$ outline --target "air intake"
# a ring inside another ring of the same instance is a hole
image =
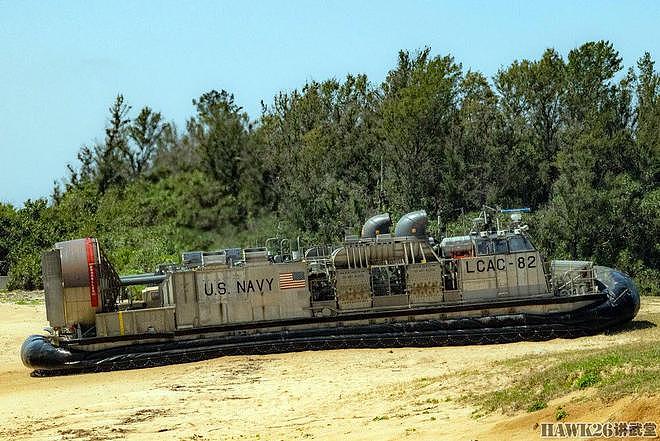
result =
[[[423,210],[416,211],[406,214],[400,218],[396,226],[395,232],[395,236],[400,237],[414,236],[419,238],[426,237],[426,227],[428,222],[427,213]]]
[[[373,216],[366,221],[362,228],[361,237],[362,239],[371,238],[375,238],[377,235],[389,233],[392,223],[391,218],[389,213],[384,213]]]

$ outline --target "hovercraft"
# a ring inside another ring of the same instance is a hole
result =
[[[498,210],[511,215],[511,224],[502,228],[496,210],[484,210],[467,236],[446,237],[438,243],[426,233],[428,219],[424,210],[405,214],[393,230],[390,214],[378,214],[366,221],[359,236],[347,236],[339,246],[319,246],[303,249],[298,241],[276,238],[268,239],[266,247],[183,253],[181,264],[161,265],[155,273],[119,277],[94,237],[61,242],[41,257],[49,335],[32,335],[21,347],[22,362],[37,375],[128,369],[201,360],[225,355],[254,354],[328,349],[481,344],[577,337],[597,333],[634,319],[641,302],[633,281],[625,273],[587,261],[545,260],[532,243],[520,216],[526,209]],[[126,286],[145,285],[140,301],[130,298]]]

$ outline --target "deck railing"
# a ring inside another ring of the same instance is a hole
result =
[[[553,292],[558,296],[565,296],[589,294],[595,292],[595,277],[593,268],[585,268],[581,269],[569,269],[558,274],[554,274],[551,280]]]

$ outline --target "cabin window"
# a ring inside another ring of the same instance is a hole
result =
[[[486,255],[490,254],[490,241],[488,240],[478,239],[480,240],[476,240],[477,252],[478,255]]]
[[[508,254],[509,250],[508,245],[506,239],[497,239],[493,241],[494,254]]]
[[[485,239],[477,239],[476,242],[478,255],[508,254],[509,248],[506,239],[497,239],[493,240]]]
[[[509,238],[509,248],[512,253],[526,251],[533,251],[534,248],[527,238],[523,236],[514,236]]]
[[[405,269],[403,265],[394,265],[388,266],[371,267],[371,287],[374,296],[399,295],[404,294],[406,285],[405,278]]]

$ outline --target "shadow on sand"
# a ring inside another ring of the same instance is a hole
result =
[[[646,320],[637,320],[629,322],[619,325],[607,330],[605,333],[607,335],[614,335],[632,331],[653,328],[657,327],[656,323]]]

